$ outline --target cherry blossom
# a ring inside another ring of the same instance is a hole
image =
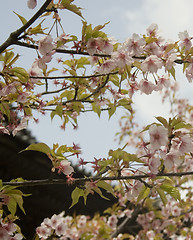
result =
[[[189,82],[191,83],[193,79],[193,64],[192,63],[190,64],[189,65],[186,69],[185,72],[186,72],[186,76]]]
[[[62,173],[61,172],[65,174],[66,175],[70,175],[73,171],[74,173],[74,171],[73,167],[70,166],[70,162],[69,162],[66,160],[62,160],[60,163],[59,167],[58,168],[58,173]]]
[[[53,42],[53,38],[50,35],[42,37],[39,41],[38,49],[39,51],[42,55],[46,55],[52,52],[52,51],[54,47],[53,43],[51,42]]]
[[[163,61],[155,55],[152,55],[148,57],[142,62],[141,67],[141,68],[144,72],[148,72],[155,73],[159,70],[158,69],[162,68],[163,64]]]
[[[91,55],[93,55],[97,53],[98,52],[102,51],[104,44],[103,39],[101,38],[89,38],[86,47],[87,45],[87,52]]]
[[[180,42],[179,46],[180,44],[181,49],[185,48],[185,50],[189,50],[190,49],[192,45],[191,40],[191,38],[190,38],[188,33],[187,30],[183,32],[180,32],[179,34]]]
[[[156,89],[156,86],[150,81],[143,79],[139,82],[139,83],[138,87],[141,92],[146,94],[148,95],[152,93],[152,91]]]
[[[37,0],[28,0],[27,3],[28,8],[33,9],[35,8],[37,4]]]
[[[133,62],[133,60],[131,56],[130,56],[128,51],[127,51],[122,47],[118,47],[117,51],[113,53],[112,58],[113,59],[115,60],[116,64],[118,67],[122,68],[126,65],[131,65]]]
[[[183,155],[183,154],[187,152],[191,152],[193,150],[193,146],[192,139],[187,135],[186,135],[182,137],[181,136],[180,141],[178,146],[179,152],[179,153]]]
[[[156,150],[160,148],[161,146],[165,146],[167,144],[168,140],[168,132],[166,128],[162,126],[158,126],[154,124],[150,126],[149,130],[150,140],[151,148],[152,150]]]
[[[144,38],[139,38],[141,37],[137,34],[135,32],[132,36],[132,38],[130,38],[127,40],[126,40],[124,44],[127,51],[128,51],[129,55],[138,57],[139,55],[140,57],[143,52],[143,47],[144,47],[146,43]]]
[[[151,158],[150,160],[149,158],[148,164],[149,170],[150,168],[151,173],[155,174],[158,173],[158,169],[161,163],[159,158]]]

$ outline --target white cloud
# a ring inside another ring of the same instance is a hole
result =
[[[161,32],[164,37],[176,40],[180,31],[188,30],[189,34],[193,34],[192,23],[192,17],[193,1],[189,0],[164,0],[160,1],[150,0],[143,0],[136,11],[128,10],[126,14],[128,20],[128,28],[130,31],[132,26],[133,31],[137,31],[141,33],[145,33],[145,29],[152,23],[157,23]]]

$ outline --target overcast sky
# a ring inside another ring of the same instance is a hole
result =
[[[141,34],[146,33],[146,28],[153,23],[157,23],[161,33],[164,38],[169,39],[178,40],[178,33],[187,29],[191,37],[193,35],[192,18],[193,0],[129,0],[78,0],[74,2],[84,9],[83,14],[88,23],[95,25],[103,24],[110,21],[105,30],[109,36],[113,36],[121,42],[135,33]],[[54,120],[51,124],[47,117],[42,117],[39,125],[30,124],[30,129],[38,141],[43,141],[49,145],[58,142],[61,144],[72,144],[72,142],[79,143],[83,150],[83,157],[87,160],[91,160],[95,157],[107,157],[108,149],[117,147],[117,143],[114,142],[114,134],[119,131],[118,122],[120,112],[119,112],[108,122],[108,116],[104,113],[99,120],[95,114],[88,113],[81,116],[79,120],[79,129],[74,132],[70,126],[65,132],[61,131],[58,125],[60,121]],[[0,25],[1,29],[0,40],[2,42],[6,39],[10,32],[21,26],[20,21],[13,12],[14,11],[28,19],[34,14],[37,9],[31,10],[27,9],[26,4],[27,0],[7,0],[1,2],[0,17]],[[141,95],[135,98],[137,106],[139,110],[139,119],[145,119],[145,123],[149,123],[153,120],[153,116],[163,115],[167,116],[167,105],[161,105],[159,97],[154,95],[153,97]],[[63,26],[66,33],[80,35],[81,29],[81,21],[79,17],[69,12],[63,12],[62,15]],[[22,55],[21,63],[24,67],[29,68],[31,64],[33,54],[31,49],[27,54],[21,48],[19,50]],[[192,85],[188,84],[184,76],[179,73],[178,75],[181,80],[184,94],[189,96],[193,90]],[[44,1],[38,0],[38,6],[41,6]]]

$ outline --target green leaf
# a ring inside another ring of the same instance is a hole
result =
[[[109,113],[109,120],[113,114],[114,114],[116,110],[116,106],[115,108],[114,104],[109,104],[108,115]]]
[[[60,105],[59,104],[56,108],[56,112],[62,119],[63,113],[63,107]]]
[[[32,144],[25,149],[20,152],[20,153],[24,151],[28,151],[29,150],[42,152],[46,154],[51,153],[51,150],[49,146],[44,143],[39,143],[35,144]]]
[[[161,123],[162,123],[165,128],[169,127],[168,126],[168,123],[166,119],[160,116],[156,117],[157,120]]]
[[[181,197],[178,189],[175,187],[168,184],[164,184],[159,187],[170,195],[176,200],[179,200],[180,202],[181,198]]]
[[[175,73],[175,68],[173,67],[169,70],[168,71],[172,76],[174,79],[175,80],[176,80]]]
[[[64,8],[72,12],[73,12],[84,19],[84,16],[83,18],[82,14],[80,10],[82,8],[75,6],[77,5],[73,4],[70,3],[74,1],[72,0],[62,0],[61,3],[63,7]]]
[[[26,81],[29,79],[29,75],[25,69],[20,67],[15,67],[11,69],[11,71],[13,74],[14,75],[20,79],[22,83],[28,82]]]
[[[167,204],[167,200],[166,195],[162,189],[158,188],[156,188],[156,190],[158,193],[164,205],[166,205]]]
[[[105,189],[106,191],[110,193],[115,197],[116,197],[113,189],[111,185],[104,181],[99,181],[96,185],[101,188]]]
[[[4,57],[4,63],[5,65],[9,63],[12,59],[14,56],[14,54],[11,50],[10,52],[6,51]]]
[[[84,196],[84,190],[80,188],[76,187],[73,191],[71,195],[72,201],[72,203],[70,207],[71,208],[76,204],[78,203],[80,197],[83,196]]]
[[[97,187],[94,187],[93,190],[97,193],[103,198],[106,200],[110,200],[108,198],[103,195],[101,190]]]
[[[97,113],[99,118],[100,118],[101,110],[101,109],[100,105],[97,105],[94,101],[92,104],[92,110]]]
[[[192,125],[184,122],[179,122],[181,123],[176,124],[174,127],[175,130],[183,128],[189,129],[192,128]]]
[[[16,14],[17,15],[23,24],[24,26],[27,22],[27,20],[25,18],[13,11],[15,15]]]
[[[17,207],[17,203],[13,197],[10,197],[9,201],[7,205],[8,209],[13,216],[15,215]]]
[[[138,196],[137,201],[138,204],[140,200],[144,199],[148,196],[150,192],[150,188],[149,188],[144,185],[143,185],[142,189]]]

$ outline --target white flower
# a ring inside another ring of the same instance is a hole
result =
[[[155,124],[154,124],[150,126],[149,130],[150,140],[151,148],[152,150],[156,150],[160,148],[161,146],[165,146],[167,144],[168,140],[168,132],[166,128],[162,126],[158,126]]]

